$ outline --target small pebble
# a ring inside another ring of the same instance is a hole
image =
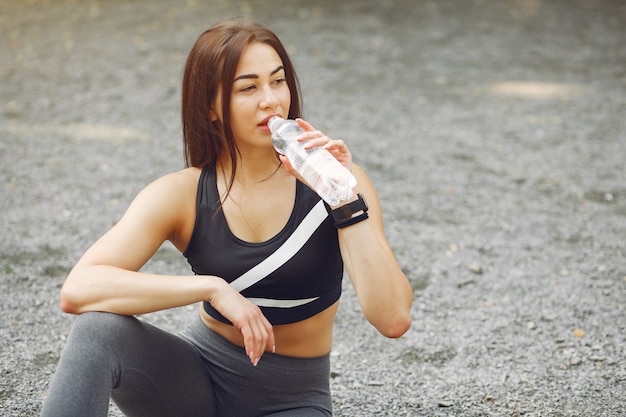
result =
[[[479,264],[473,263],[471,264],[469,264],[466,266],[469,271],[473,273],[478,275],[483,273],[483,269],[482,268]]]

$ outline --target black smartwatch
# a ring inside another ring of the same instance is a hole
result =
[[[368,205],[363,195],[359,193],[356,200],[332,210],[331,214],[337,228],[341,228],[346,227],[364,220],[368,218]],[[355,213],[363,212],[360,215],[353,217]]]

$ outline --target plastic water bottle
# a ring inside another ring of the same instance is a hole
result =
[[[308,150],[304,149],[305,142],[300,142],[296,140],[304,131],[295,120],[285,119],[275,116],[268,121],[268,126],[272,133],[272,143],[277,152],[285,155],[293,166],[313,189],[319,194],[322,199],[330,205],[337,205],[340,201],[350,199],[353,194],[353,189],[357,182],[353,174],[323,147],[318,147]]]

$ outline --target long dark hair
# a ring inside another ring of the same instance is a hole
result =
[[[292,63],[282,43],[271,30],[251,20],[243,18],[236,18],[217,23],[200,35],[190,52],[185,65],[182,88],[182,120],[185,166],[203,167],[207,165],[215,165],[222,152],[228,152],[232,162],[231,183],[234,178],[237,162],[238,150],[230,124],[230,107],[232,87],[237,66],[244,49],[253,42],[260,42],[271,46],[281,58],[285,71],[286,81],[290,90],[291,100],[289,119],[301,117],[301,104],[299,83]],[[211,108],[221,87],[223,121],[211,121]]]

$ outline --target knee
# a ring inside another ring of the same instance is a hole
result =
[[[72,326],[70,337],[79,340],[84,344],[96,344],[101,348],[107,346],[117,346],[118,342],[126,340],[136,325],[137,319],[133,317],[103,312],[86,312],[77,316]]]

